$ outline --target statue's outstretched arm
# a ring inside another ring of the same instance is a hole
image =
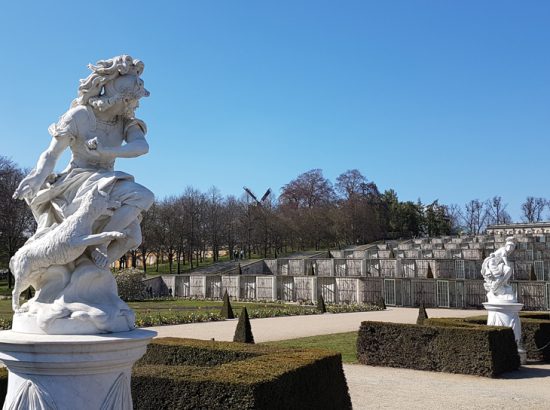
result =
[[[70,145],[70,138],[57,138],[53,137],[49,146],[39,157],[36,167],[23,179],[12,196],[17,199],[31,198],[34,197],[47,178],[53,171],[57,161],[65,149]]]

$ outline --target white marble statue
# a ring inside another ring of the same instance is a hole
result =
[[[507,237],[505,243],[505,245],[489,255],[482,263],[481,273],[485,281],[484,287],[487,292],[487,297],[489,302],[498,301],[503,301],[516,302],[516,297],[509,283],[513,270],[508,261],[508,257],[515,249],[516,245],[514,237]]]
[[[148,209],[154,201],[154,196],[148,189],[136,183],[130,174],[114,170],[115,159],[138,157],[148,152],[145,123],[133,116],[141,98],[149,95],[140,76],[145,64],[126,55],[121,55],[89,66],[92,72],[79,86],[78,96],[58,122],[48,127],[52,138],[49,146],[41,155],[35,168],[20,184],[14,194],[15,198],[26,199],[38,224],[36,232],[10,262],[16,281],[13,295],[14,303],[14,330],[43,333],[97,333],[129,330],[133,328],[133,313],[117,294],[116,282],[109,269],[110,264],[141,243],[140,221],[142,212]],[[59,174],[53,173],[57,160],[68,147],[73,155],[68,166]],[[19,294],[32,283],[36,290],[35,297],[19,308]]]
[[[518,348],[518,352],[522,364],[526,363],[526,352],[522,347],[521,324],[519,313],[524,305],[517,302],[517,296],[509,282],[514,269],[509,263],[508,258],[516,247],[516,242],[514,237],[507,237],[505,243],[505,245],[489,255],[482,263],[481,273],[485,281],[484,286],[487,293],[488,302],[482,303],[488,312],[487,325],[494,326],[502,326],[511,327],[514,333],[514,337]]]

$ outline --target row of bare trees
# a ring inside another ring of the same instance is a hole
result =
[[[512,219],[507,211],[507,205],[499,195],[481,202],[479,199],[472,200],[465,204],[463,210],[455,206],[450,206],[450,212],[454,217],[463,231],[469,234],[478,234],[483,232],[488,225],[495,224],[504,224],[511,223]],[[544,212],[550,206],[550,202],[546,198],[528,196],[521,206],[522,213],[521,218],[522,222],[530,223],[543,222]]]
[[[379,191],[378,186],[355,169],[346,171],[337,177],[334,183],[323,176],[322,170],[314,169],[300,175],[281,188],[279,197],[268,195],[260,201],[248,194],[241,197],[222,196],[216,187],[205,192],[189,187],[181,194],[158,200],[143,216],[142,226],[143,240],[141,246],[133,252],[133,264],[140,258],[144,267],[150,254],[154,254],[158,263],[162,260],[168,263],[170,271],[179,272],[184,265],[198,266],[209,253],[217,261],[223,249],[233,257],[236,251],[250,257],[254,254],[267,257],[304,249],[335,249],[354,244],[368,243],[378,240],[454,234],[462,232],[469,234],[481,234],[488,225],[512,222],[505,203],[499,195],[485,201],[471,200],[463,206],[439,204],[437,200],[428,204],[410,201],[400,201],[395,190]],[[0,156],[0,267],[6,267],[9,259],[35,229],[33,219],[25,202],[12,199],[12,194],[25,172],[10,160]],[[523,220],[527,222],[540,222],[548,203],[544,198],[528,197],[522,206]]]
[[[434,202],[426,206],[418,202],[401,202],[393,190],[380,193],[375,183],[366,179],[358,170],[349,170],[339,176],[334,184],[324,177],[320,169],[315,169],[302,174],[284,186],[278,198],[270,196],[261,201],[246,195],[239,198],[233,196],[223,197],[215,187],[204,193],[188,187],[181,195],[169,197],[159,201],[145,214],[142,224],[143,242],[136,254],[144,262],[151,253],[168,263],[170,271],[179,272],[183,264],[195,266],[201,262],[207,253],[211,252],[214,260],[218,259],[222,249],[227,251],[232,258],[236,249],[249,257],[253,254],[265,257],[298,250],[339,248],[352,244],[366,243],[387,238],[411,237],[427,234],[434,236],[453,233],[453,222],[446,206]]]

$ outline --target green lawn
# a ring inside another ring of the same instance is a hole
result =
[[[270,346],[290,348],[318,348],[325,349],[341,353],[343,362],[346,363],[357,363],[356,352],[356,343],[358,332],[354,331],[355,332],[348,332],[302,338],[273,342],[266,342],[265,344]]]
[[[0,300],[0,319],[10,319],[13,315],[11,300]]]
[[[11,295],[12,290],[10,289],[8,289],[8,284],[7,280],[0,280],[0,295],[4,296]]]

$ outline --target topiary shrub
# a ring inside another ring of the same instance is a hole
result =
[[[481,326],[472,324],[464,326],[442,326],[403,324],[379,322],[362,322],[357,341],[357,354],[359,362],[367,365],[397,367],[421,370],[437,371],[493,377],[501,373],[517,369],[520,363],[513,332],[511,328]]]
[[[233,341],[243,343],[249,343],[254,344],[254,338],[252,333],[250,321],[246,307],[243,307],[238,322],[234,336]]]
[[[221,311],[221,316],[226,319],[233,319],[235,318],[233,310],[230,301],[228,293],[226,288],[223,298],[223,303]]]
[[[431,279],[435,278],[434,277],[432,269],[430,264],[428,262],[428,266],[426,278]]]
[[[428,320],[428,315],[423,301],[420,306],[416,323],[418,325],[422,325],[427,318]]]
[[[534,264],[532,264],[530,268],[529,279],[531,281],[536,281],[538,280],[535,272]]]
[[[146,287],[142,280],[145,278],[144,272],[134,269],[127,269],[117,272],[114,274],[116,281],[120,298],[125,301],[140,301],[145,299],[146,295]]]
[[[376,306],[380,308],[382,310],[386,310],[386,308],[385,299],[383,297],[379,297],[375,305]]]
[[[522,330],[522,347],[527,351],[527,360],[536,361],[550,362],[550,314],[542,312],[520,312],[520,318]],[[487,315],[480,315],[471,317],[463,318],[429,319],[425,322],[435,325],[442,326],[487,325]]]
[[[234,409],[351,409],[351,402],[342,368],[340,354],[319,349],[279,349],[266,346],[172,338],[160,338],[148,345],[146,354],[134,366],[131,380],[134,409],[211,409],[215,408]]]
[[[320,313],[326,313],[327,311],[325,303],[323,298],[321,294],[318,295],[317,304],[317,309],[319,312]]]

